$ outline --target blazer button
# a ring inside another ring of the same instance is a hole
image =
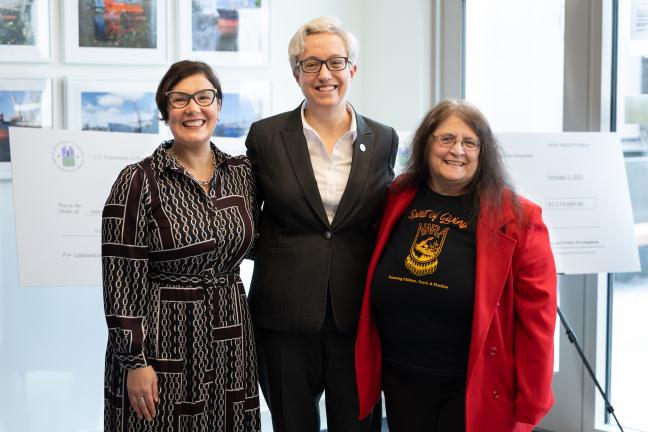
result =
[[[490,348],[488,354],[491,356],[495,356],[498,350],[497,351],[497,347],[494,347],[494,346]]]
[[[328,230],[324,232],[324,237],[326,240],[330,240],[332,237],[332,233]]]
[[[493,389],[492,394],[493,399],[498,400],[500,397],[500,395],[498,391]]]

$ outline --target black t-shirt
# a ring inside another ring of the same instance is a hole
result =
[[[394,227],[375,271],[372,283],[372,302],[382,341],[384,361],[397,366],[417,369],[430,374],[449,376],[465,376],[469,349],[473,313],[476,252],[475,223],[469,219],[469,213],[462,196],[441,196],[424,185]]]

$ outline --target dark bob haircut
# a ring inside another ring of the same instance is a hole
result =
[[[405,177],[403,186],[423,185],[428,183],[430,173],[427,161],[435,130],[450,116],[455,115],[462,119],[477,135],[480,145],[478,165],[475,175],[466,187],[465,197],[469,210],[474,218],[478,215],[480,205],[486,205],[498,215],[505,194],[510,194],[514,207],[518,208],[518,201],[507,175],[496,139],[486,118],[476,107],[466,101],[449,99],[441,102],[432,108],[425,116],[416,131],[411,144],[411,153],[407,166],[407,171],[409,175]]]
[[[208,64],[198,61],[184,60],[175,63],[171,66],[162,78],[158,86],[156,93],[156,104],[161,115],[161,119],[166,122],[169,117],[166,93],[170,91],[182,80],[190,76],[197,74],[201,74],[205,76],[215,88],[217,93],[216,97],[220,105],[222,105],[222,91],[220,82],[216,75]]]

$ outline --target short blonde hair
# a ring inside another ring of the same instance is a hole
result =
[[[306,39],[310,34],[326,33],[337,34],[343,41],[346,47],[349,61],[352,65],[356,64],[359,48],[359,44],[357,38],[351,33],[342,28],[340,20],[335,17],[322,17],[311,20],[300,27],[290,40],[288,48],[289,61],[294,74],[298,65],[299,57],[304,53]]]

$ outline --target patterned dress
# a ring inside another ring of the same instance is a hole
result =
[[[124,169],[114,184],[103,211],[102,238],[104,304],[108,329],[108,338],[105,369],[105,393],[104,426],[107,432],[160,431],[203,431],[244,432],[260,430],[259,405],[254,338],[244,288],[239,276],[239,265],[253,245],[258,211],[250,162],[244,157],[231,157],[212,147],[217,163],[209,194],[205,192],[165,149],[172,145],[170,141],[164,143],[149,157]],[[138,419],[129,402],[126,386],[127,369],[151,365],[157,374],[160,399],[157,416],[152,424]]]

